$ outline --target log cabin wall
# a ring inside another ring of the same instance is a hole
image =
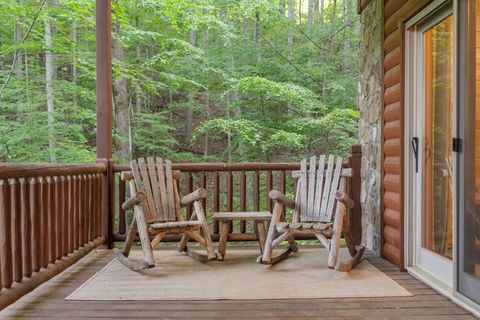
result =
[[[383,111],[381,122],[381,166],[376,169],[381,177],[381,186],[374,192],[379,192],[381,205],[381,252],[384,257],[393,263],[402,268],[404,263],[404,231],[403,227],[404,215],[403,195],[404,165],[404,118],[404,51],[404,23],[432,1],[428,0],[373,0],[369,1],[359,1],[358,10],[361,15],[366,8],[376,2],[380,2],[383,13],[382,63],[383,67],[382,99]]]

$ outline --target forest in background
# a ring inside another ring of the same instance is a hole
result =
[[[358,114],[357,109],[359,25],[355,0],[112,0],[114,136],[115,159],[121,163],[141,156],[154,155],[185,162],[214,161],[295,161],[308,155],[326,153],[345,155],[349,145],[357,142]],[[0,0],[0,161],[17,162],[95,162],[95,0]]]

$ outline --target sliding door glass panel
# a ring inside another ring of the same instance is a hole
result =
[[[462,140],[462,147],[459,156],[459,168],[460,178],[459,191],[458,264],[458,290],[464,295],[480,304],[480,0],[473,1],[459,1],[459,8],[459,65],[460,69],[459,76],[459,108],[461,116],[459,128]]]
[[[423,37],[425,98],[424,123],[425,132],[424,143],[424,170],[423,193],[424,197],[422,223],[422,247],[430,250],[450,259],[452,258],[453,206],[453,200],[452,196],[454,184],[452,165],[454,155],[451,146],[454,126],[453,79],[453,17],[449,16],[431,28],[424,32]]]

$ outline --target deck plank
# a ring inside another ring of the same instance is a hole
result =
[[[475,319],[471,314],[408,274],[399,271],[388,262],[370,253],[365,254],[369,262],[415,295],[411,297],[388,297],[366,298],[263,300],[184,301],[67,301],[63,299],[113,259],[113,252],[97,250],[67,270],[0,312],[0,319],[50,319],[61,318],[78,319],[161,318],[178,319],[225,318],[227,311],[229,319],[303,318],[308,319],[391,319],[451,319],[456,320]]]

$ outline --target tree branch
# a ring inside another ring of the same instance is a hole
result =
[[[317,80],[310,75],[306,73],[303,71],[292,62],[279,51],[261,34],[260,35],[260,36],[275,52],[278,55],[294,68],[296,70],[300,73],[304,75],[312,81],[316,83],[321,86],[322,84]]]
[[[33,27],[35,23],[38,18],[40,13],[44,6],[47,0],[43,0],[33,19],[32,23],[30,25],[20,43],[21,46],[24,42],[25,42]],[[15,67],[17,61],[18,51],[19,50],[15,49],[13,62],[12,63],[10,71],[5,81],[0,90],[0,96],[3,91],[8,84],[14,71]]]

